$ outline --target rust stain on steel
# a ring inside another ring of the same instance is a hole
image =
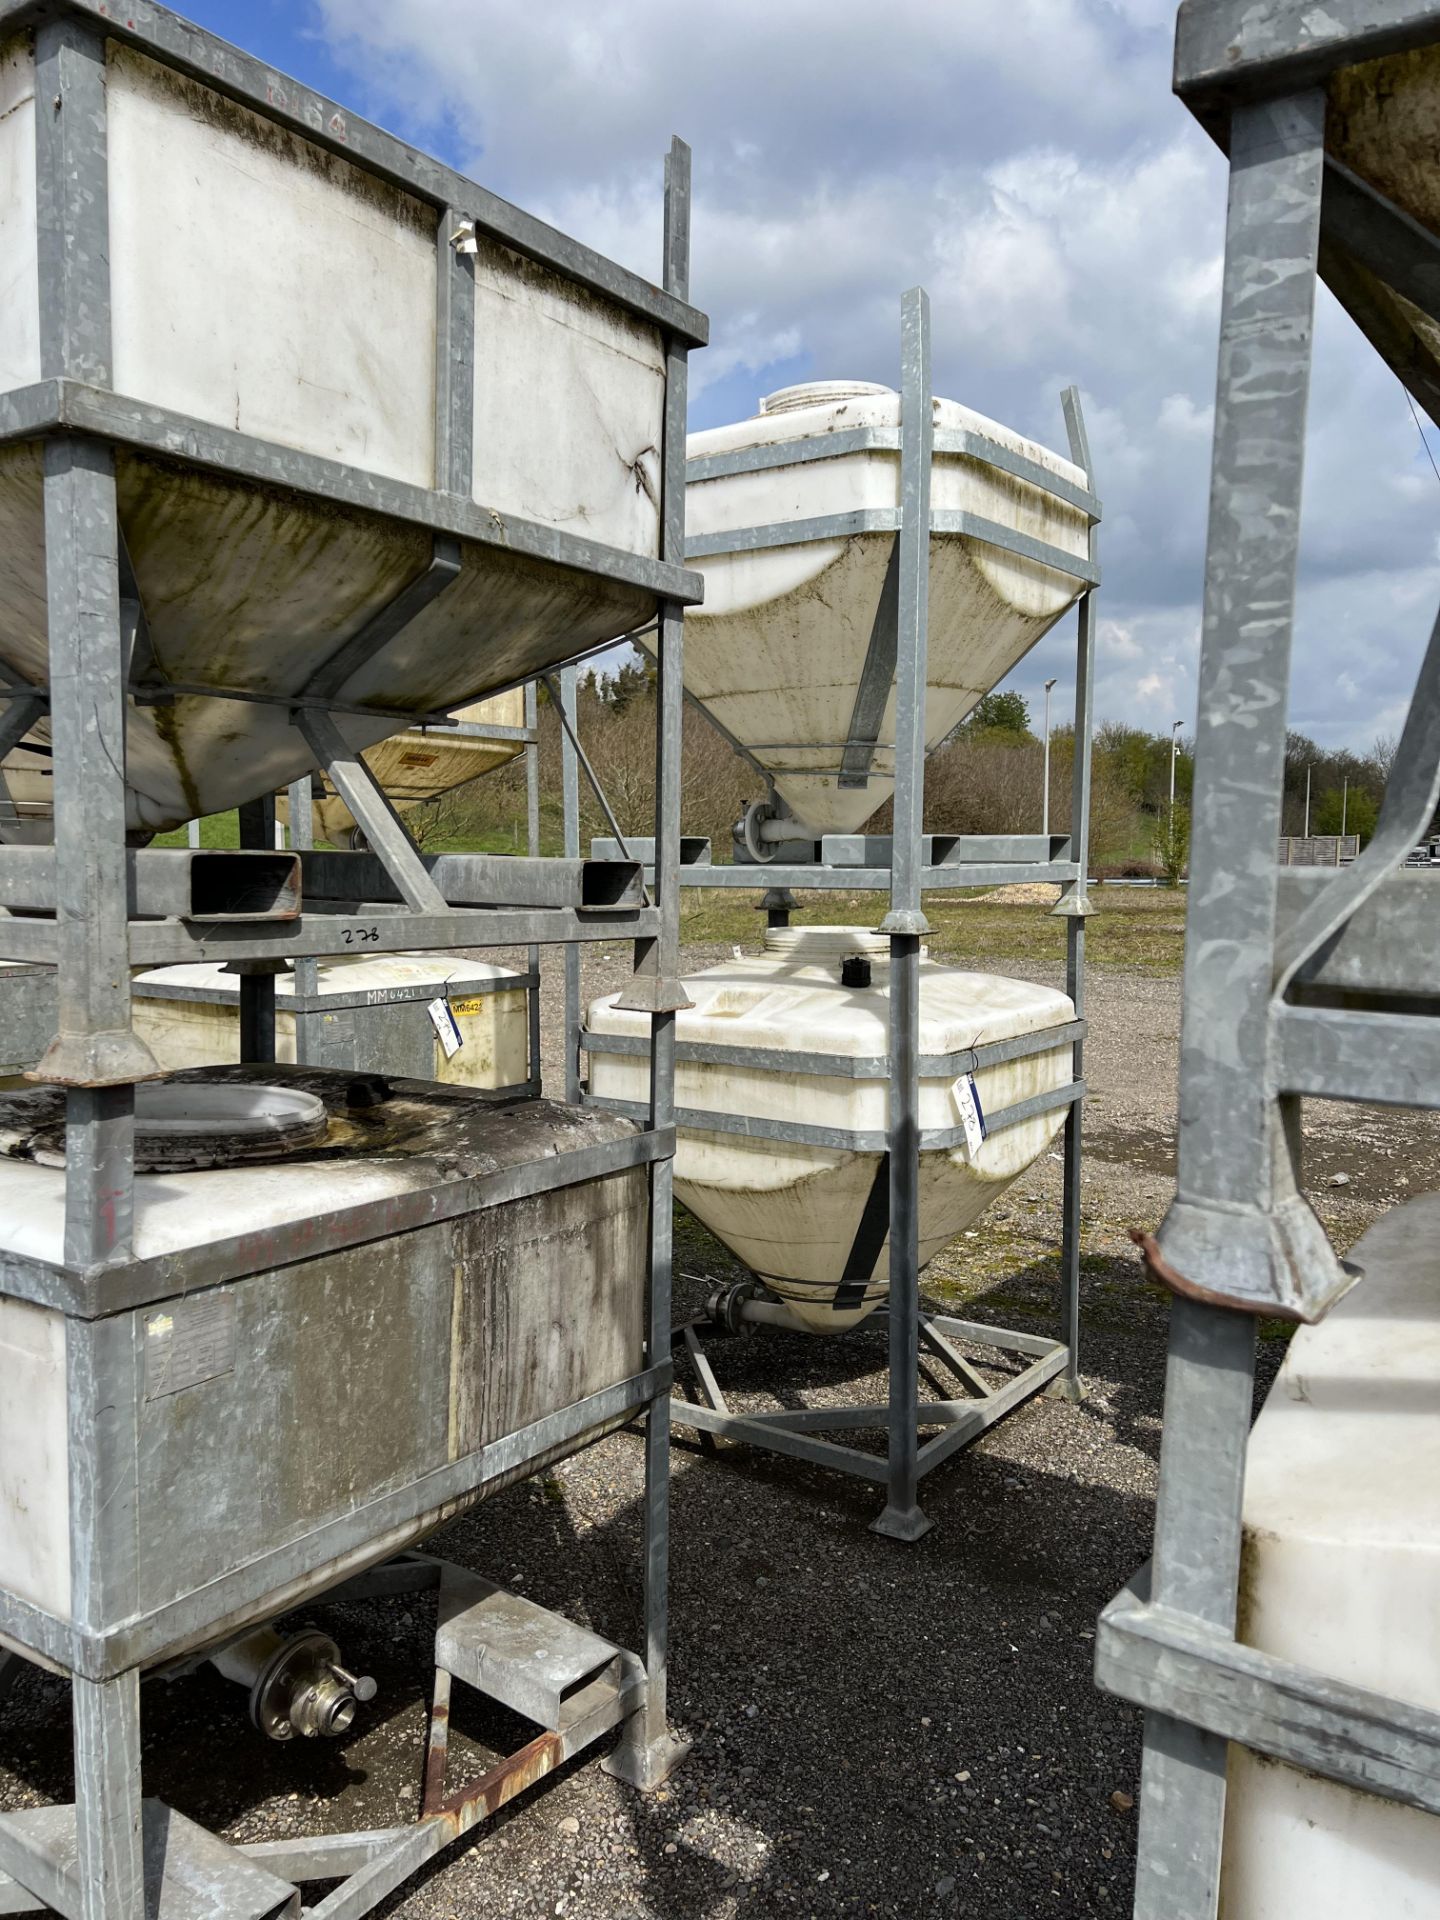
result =
[[[431,1710],[422,1795],[422,1816],[436,1815],[443,1807],[447,1763],[450,1708],[448,1688],[438,1688]]]
[[[1300,1321],[1303,1316],[1280,1301],[1246,1296],[1234,1297],[1199,1285],[1178,1272],[1165,1258],[1153,1234],[1137,1228],[1130,1228],[1129,1237],[1141,1251],[1149,1276],[1178,1297],[1204,1305],[1218,1307],[1259,1317]]]
[[[432,1816],[447,1822],[457,1837],[496,1812],[511,1800],[561,1765],[566,1755],[561,1733],[552,1731],[542,1734],[488,1771],[471,1784],[439,1803]]]

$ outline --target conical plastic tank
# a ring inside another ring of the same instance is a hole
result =
[[[485,739],[441,728],[408,729],[367,750],[363,758],[399,812],[435,800],[509,762],[523,751],[523,742]],[[312,808],[312,831],[315,839],[343,848],[358,843],[355,818],[327,780],[320,775]],[[525,691],[518,688],[458,711],[453,717],[457,723],[523,728]],[[277,796],[277,816],[288,825],[288,795]]]
[[[841,756],[852,735],[852,720],[896,536],[892,529],[816,539],[799,527],[795,542],[744,550],[743,533],[848,514],[893,515],[898,508],[900,397],[888,388],[855,381],[796,386],[767,397],[755,418],[689,436],[686,534],[694,566],[705,575],[705,603],[686,614],[685,689],[765,770],[797,819],[816,834],[855,832],[893,792],[895,724],[893,677],[868,773],[856,785],[840,784]],[[925,745],[938,746],[986,692],[995,687],[1080,596],[1084,580],[971,533],[934,531],[931,536]],[[1083,509],[975,453],[936,452],[932,472],[932,513],[959,514],[1057,549],[1086,567],[1089,522]],[[933,403],[936,433],[958,432],[1044,470],[1070,489],[1087,489],[1087,476],[1068,460],[954,402],[937,398]],[[819,442],[783,465],[707,475],[707,465],[763,448],[782,458],[794,442]],[[835,454],[827,444],[842,434],[851,450]],[[854,446],[879,434],[893,444]],[[737,550],[709,552],[734,538]]]
[[[523,750],[523,743],[478,738],[440,728],[416,728],[392,735],[365,751],[364,758],[376,780],[401,812],[439,797],[509,762]],[[0,764],[11,799],[26,837],[48,837],[53,811],[53,791],[49,757],[33,744],[22,744]],[[324,777],[316,775],[317,796],[312,803],[313,840],[345,848],[357,843],[355,818]],[[521,728],[524,723],[524,689],[516,689],[460,710],[454,717],[457,722]],[[289,822],[288,794],[277,795],[277,817],[286,826]]]
[[[856,1324],[884,1300],[890,1283],[888,1239],[857,1270],[853,1256],[882,1157],[877,1147],[829,1147],[702,1128],[684,1119],[686,1113],[721,1114],[752,1122],[796,1122],[874,1138],[889,1122],[889,942],[868,929],[804,927],[767,932],[763,954],[727,961],[684,982],[693,1006],[677,1015],[676,1103],[682,1114],[675,1161],[675,1193],[812,1332],[835,1332]],[[921,960],[919,1052],[935,1057],[1030,1034],[1042,1036],[1036,1052],[976,1071],[973,1086],[987,1117],[1066,1085],[1073,1078],[1070,1040],[1043,1045],[1044,1033],[1074,1020],[1073,1002],[1053,989]],[[996,1129],[973,1152],[968,1144],[922,1150],[920,1177],[920,1258],[927,1264],[1046,1150],[1064,1123],[1066,1108],[1060,1106]],[[619,1008],[611,995],[591,1004],[586,1023],[591,1092],[599,1099],[638,1104],[646,1098],[647,1064],[643,1051],[607,1051],[607,1042],[644,1046],[648,1017]],[[954,1073],[921,1077],[919,1112],[922,1133],[956,1132],[963,1125]],[[749,1064],[685,1059],[684,1049],[694,1044],[759,1050]]]

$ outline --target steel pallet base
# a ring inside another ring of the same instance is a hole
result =
[[[643,1791],[658,1787],[687,1749],[670,1738],[659,1748],[644,1748],[645,1663],[538,1605],[457,1566],[420,1554],[406,1554],[331,1591],[329,1602],[439,1589],[435,1674],[419,1818],[408,1826],[231,1846],[157,1800],[143,1801],[144,1913],[152,1920],[359,1920],[429,1861],[533,1785],[623,1723],[631,1723],[605,1768]],[[76,1807],[53,1806],[0,1816],[0,1854],[10,1871],[0,1875],[0,1916],[55,1911],[71,1920],[86,1920],[103,1896],[90,1861],[83,1872]],[[447,1793],[449,1709],[454,1678],[530,1719],[543,1714],[543,1731],[462,1787]],[[341,1881],[317,1906],[303,1906],[295,1882]]]
[[[916,1478],[921,1479],[1059,1378],[1070,1398],[1080,1397],[1071,1372],[1071,1351],[1063,1341],[944,1316],[920,1315],[919,1346],[956,1375],[965,1390],[962,1397],[917,1401],[918,1427],[942,1429],[917,1447]],[[893,1434],[904,1411],[891,1400],[854,1406],[802,1408],[742,1413],[732,1409],[715,1375],[700,1335],[707,1322],[688,1322],[675,1330],[688,1351],[701,1400],[674,1399],[672,1424],[796,1458],[885,1486],[890,1478],[890,1457],[815,1436],[827,1433],[884,1430]],[[955,1345],[956,1340],[1028,1360],[1017,1373],[995,1387]],[[905,1541],[921,1539],[933,1523],[916,1509],[910,1516],[894,1516],[888,1506],[871,1529]],[[887,1317],[882,1312],[865,1324],[882,1324]]]

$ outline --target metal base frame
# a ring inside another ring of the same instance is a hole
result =
[[[446,1790],[451,1679],[444,1626],[437,1630],[437,1663],[423,1771],[420,1818],[410,1826],[229,1846],[159,1803],[140,1799],[138,1759],[140,1692],[135,1670],[105,1683],[75,1681],[77,1804],[0,1817],[0,1915],[56,1911],[70,1920],[109,1920],[110,1912],[161,1913],[165,1920],[359,1920],[427,1863],[546,1776],[620,1726],[622,1739],[606,1768],[644,1791],[659,1785],[686,1748],[670,1741],[668,1757],[634,1737],[645,1719],[646,1677],[640,1658],[616,1650],[603,1672],[559,1699],[555,1722],[462,1787]],[[355,1578],[325,1597],[330,1602],[432,1590],[449,1581],[515,1600],[464,1570],[423,1554],[407,1554]],[[87,1858],[87,1842],[119,1799],[128,1806],[123,1846],[115,1848],[112,1817],[107,1860]],[[294,1883],[338,1879],[341,1883],[313,1907],[301,1905]],[[527,1613],[550,1623],[549,1639],[579,1636],[568,1621],[521,1601]],[[509,1692],[483,1687],[510,1706]]]
[[[916,1426],[915,1478],[917,1482],[1027,1401],[1059,1380],[1078,1397],[1078,1388],[1070,1378],[1071,1353],[1064,1342],[942,1315],[921,1314],[918,1325],[919,1346],[958,1377],[965,1391],[957,1398],[890,1400],[851,1406],[737,1412],[730,1406],[714,1372],[702,1338],[705,1322],[693,1321],[675,1330],[688,1354],[700,1400],[676,1398],[672,1415],[674,1424],[735,1442],[755,1446],[884,1485],[888,1483],[889,1457],[814,1436],[827,1433],[893,1430],[898,1415],[914,1414]],[[898,1511],[892,1502],[872,1524],[872,1530],[906,1541],[922,1538],[932,1525],[915,1504]],[[1024,1358],[1026,1365],[999,1386],[988,1383],[976,1364],[957,1349],[956,1341]],[[918,1430],[936,1426],[942,1431],[919,1442]],[[887,1316],[871,1316],[877,1325]]]

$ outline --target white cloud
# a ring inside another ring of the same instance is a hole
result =
[[[1224,162],[1168,90],[1173,0],[895,0],[880,14],[859,0],[734,0],[703,10],[644,0],[556,0],[519,12],[494,0],[313,0],[331,49],[389,116],[505,194],[647,274],[658,269],[660,156],[673,128],[695,146],[693,298],[712,315],[712,346],[691,363],[696,424],[735,417],[781,381],[832,374],[896,381],[899,293],[922,282],[933,295],[936,388],[1052,444],[1063,443],[1057,393],[1072,381],[1084,392],[1098,488],[1106,504],[1098,712],[1161,726],[1193,711],[1225,202]],[[1367,744],[1409,687],[1440,582],[1440,494],[1398,386],[1323,296],[1317,335],[1293,720],[1327,742]],[[1067,641],[1057,632],[1024,663],[1012,682],[1028,692],[1071,669]]]
[[[1157,423],[1160,431],[1181,438],[1198,438],[1208,445],[1213,429],[1214,405],[1200,406],[1189,394],[1173,393],[1166,396],[1162,402]]]

